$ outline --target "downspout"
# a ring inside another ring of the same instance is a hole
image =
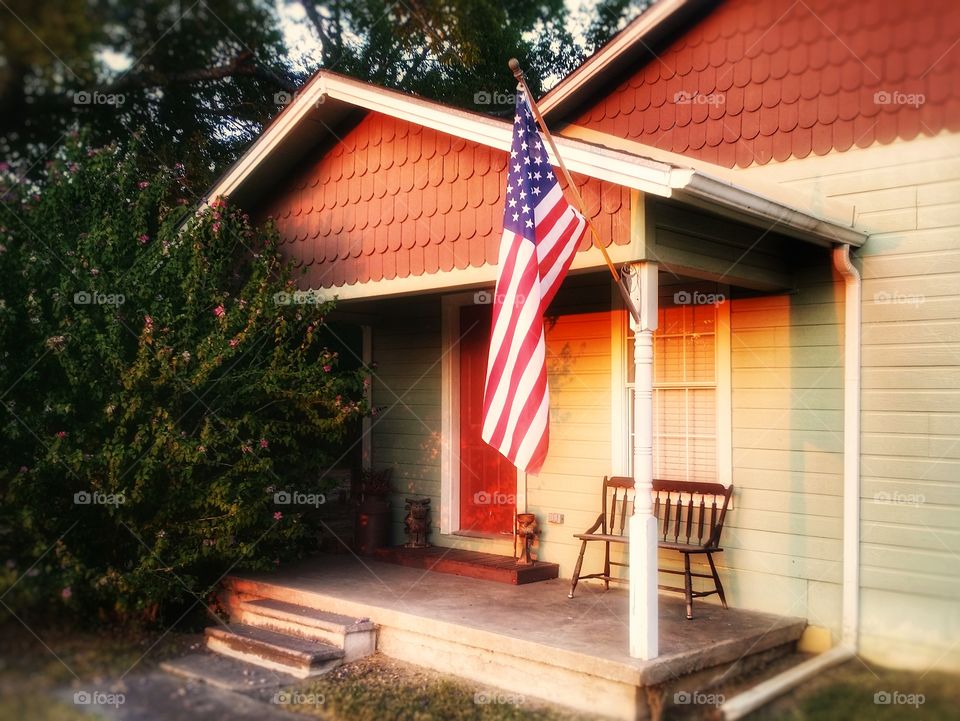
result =
[[[849,244],[834,245],[832,255],[834,267],[844,280],[844,422],[843,505],[843,558],[841,640],[835,647],[747,690],[723,703],[720,709],[725,721],[736,721],[826,669],[854,657],[858,651],[859,633],[860,492],[861,344],[861,276],[852,263]]]
[[[858,650],[859,638],[860,486],[861,422],[861,331],[862,327],[861,306],[861,277],[850,259],[850,245],[836,245],[833,250],[834,266],[845,280],[844,379],[844,461],[843,484],[843,581],[842,627],[841,645],[849,647],[855,654]]]

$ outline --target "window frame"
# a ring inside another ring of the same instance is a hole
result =
[[[612,359],[611,414],[611,466],[615,475],[632,475],[632,391],[627,382],[629,375],[629,315],[618,292],[614,288],[611,295],[611,355]],[[731,303],[729,286],[719,283],[717,291],[725,300],[716,306],[715,356],[715,383],[716,395],[715,402],[716,426],[716,481],[728,487],[732,482],[732,381],[731,358],[731,327],[730,323]],[[683,387],[695,387],[697,383],[689,383]],[[704,282],[691,279],[691,284]]]

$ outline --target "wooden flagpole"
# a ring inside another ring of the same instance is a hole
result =
[[[640,316],[639,309],[635,307],[630,293],[623,283],[623,278],[612,261],[596,229],[587,213],[584,201],[576,185],[559,152],[555,142],[530,91],[520,64],[516,58],[510,58],[508,64],[515,78],[521,85],[537,122],[540,127],[566,181],[568,190],[572,196],[579,211],[584,218],[591,232],[595,245],[600,251],[627,307],[636,322],[640,323]]]

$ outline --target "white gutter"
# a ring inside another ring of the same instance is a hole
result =
[[[717,178],[698,170],[679,168],[673,171],[671,178],[671,187],[694,198],[728,208],[733,208],[804,234],[807,240],[826,245],[832,240],[841,244],[859,247],[866,241],[866,234],[840,222],[826,219],[811,211],[802,209],[748,190],[729,181]]]
[[[724,721],[736,721],[826,669],[855,657],[859,643],[860,479],[860,447],[861,327],[861,276],[850,260],[850,245],[842,244],[833,248],[833,265],[844,279],[845,291],[844,347],[844,459],[843,482],[843,559],[841,640],[837,646],[768,680],[726,701],[720,708]]]
[[[843,484],[843,592],[841,643],[856,651],[859,641],[860,466],[861,414],[861,331],[862,327],[861,306],[861,277],[850,260],[850,245],[838,245],[833,250],[834,266],[845,280],[844,379],[844,461]]]

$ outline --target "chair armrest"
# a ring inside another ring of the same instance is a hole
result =
[[[604,515],[602,512],[597,518],[597,519],[590,528],[583,532],[585,534],[589,534],[593,533],[601,526],[604,519]]]

